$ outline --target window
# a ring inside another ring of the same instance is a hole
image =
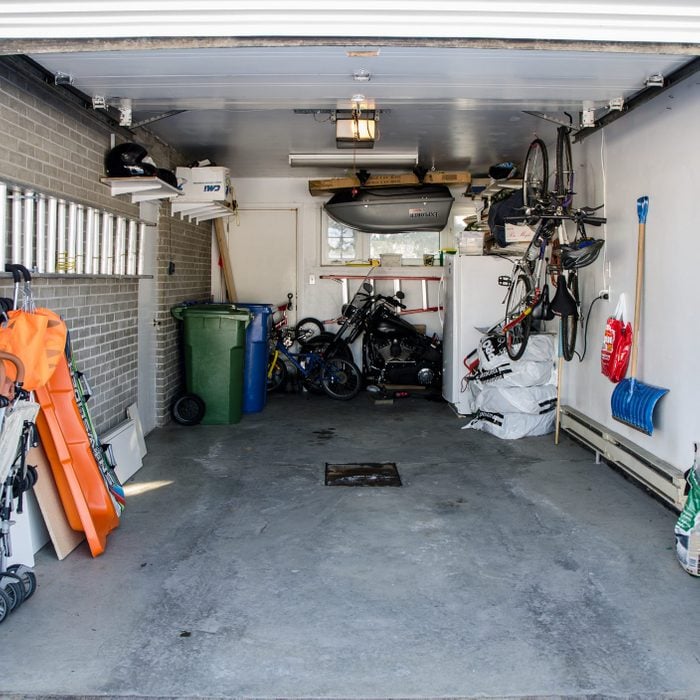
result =
[[[380,234],[359,232],[330,218],[324,212],[322,218],[322,264],[342,264],[353,261],[367,261],[371,258],[379,258],[381,254],[393,253],[401,255],[404,264],[422,265],[423,255],[436,253],[440,248],[440,233],[419,231],[394,234]]]

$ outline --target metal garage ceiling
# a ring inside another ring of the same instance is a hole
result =
[[[473,49],[381,47],[378,57],[348,57],[349,48],[304,46],[59,54],[44,54],[33,57],[52,72],[71,75],[77,88],[91,96],[105,96],[113,105],[123,98],[131,98],[134,123],[171,110],[187,110],[154,123],[149,128],[193,159],[208,158],[230,167],[234,176],[260,177],[321,174],[328,171],[289,169],[288,153],[335,151],[335,129],[327,114],[295,114],[294,108],[321,109],[348,107],[351,96],[359,92],[385,111],[379,123],[380,136],[374,151],[418,149],[420,164],[444,170],[469,169],[476,173],[501,160],[520,160],[533,133],[552,134],[554,125],[523,113],[523,109],[554,113],[570,111],[577,117],[585,99],[604,109],[612,98],[630,96],[643,89],[650,74],[668,74],[689,60],[684,56]],[[369,71],[370,82],[356,82],[352,75],[357,70]]]
[[[524,109],[560,115],[567,110],[578,120],[584,101],[593,101],[599,117],[614,97],[627,99],[643,90],[650,75],[668,75],[690,61],[700,49],[689,40],[700,38],[700,8],[680,2],[659,6],[651,0],[625,1],[596,6],[571,0],[509,3],[381,1],[325,4],[317,2],[198,3],[194,14],[189,3],[155,0],[92,3],[52,1],[2,4],[0,45],[19,46],[49,72],[71,76],[73,86],[91,97],[102,96],[114,107],[130,99],[134,124],[177,109],[185,111],[151,123],[150,129],[193,159],[207,158],[230,167],[235,177],[279,177],[341,174],[344,169],[290,169],[289,153],[337,152],[328,110],[349,107],[352,96],[360,94],[382,112],[375,151],[417,150],[422,167],[482,172],[499,160],[521,160],[533,134],[552,136],[555,125],[524,113]],[[367,71],[369,81],[354,80],[357,71]],[[405,38],[420,28],[423,39]],[[260,39],[263,25],[269,36]]]

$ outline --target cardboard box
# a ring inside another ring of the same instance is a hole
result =
[[[466,185],[471,183],[471,174],[467,171],[444,172],[440,171],[429,171],[424,178],[424,183],[429,184],[462,185]]]
[[[232,201],[232,190],[228,168],[222,167],[197,167],[193,168],[179,167],[176,170],[176,176],[183,193],[176,201],[183,202],[189,202]]]
[[[358,178],[354,176],[342,177],[309,181],[309,191],[312,196],[321,195],[343,189],[354,187],[358,187],[362,184]],[[416,175],[412,173],[399,174],[371,175],[364,184],[365,187],[385,187],[419,185],[420,181]],[[423,181],[426,184],[465,185],[471,183],[471,174],[467,171],[446,172],[438,171],[427,172]]]
[[[535,231],[530,227],[524,224],[505,223],[505,237],[507,243],[524,242],[528,242],[533,238]]]
[[[349,188],[358,187],[362,184],[358,178],[354,176],[342,177],[319,180],[309,180],[309,193],[314,196]],[[412,174],[390,175],[371,175],[364,184],[365,187],[385,187],[407,185],[418,185],[419,181],[416,175]]]

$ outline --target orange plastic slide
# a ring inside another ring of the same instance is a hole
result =
[[[47,385],[36,389],[35,396],[41,408],[35,421],[44,450],[50,463],[56,484],[69,524],[75,530],[84,532],[93,557],[100,555],[105,551],[107,535],[119,525],[119,518],[100,470],[91,450],[87,432],[74,397],[74,391],[67,358],[63,355]]]

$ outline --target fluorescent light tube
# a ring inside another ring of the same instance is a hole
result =
[[[418,151],[373,151],[354,152],[348,151],[344,153],[333,152],[319,153],[297,153],[289,154],[289,165],[295,167],[334,166],[338,167],[393,166],[408,166],[412,167],[418,165]]]

